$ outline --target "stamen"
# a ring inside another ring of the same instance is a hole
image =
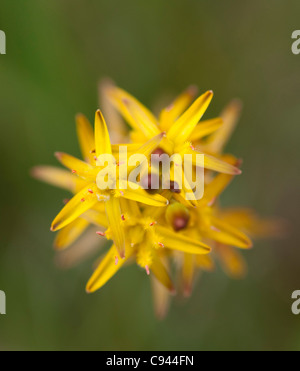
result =
[[[103,237],[105,236],[105,232],[99,231],[97,231],[96,234]]]
[[[94,160],[97,161],[97,156],[94,156]]]
[[[94,193],[92,189],[88,189],[88,192],[92,194]]]
[[[119,260],[118,261],[118,257],[116,255],[115,258],[115,265],[117,265]]]
[[[158,241],[158,245],[163,248],[165,247],[163,243],[159,242]]]
[[[194,152],[195,148],[193,145],[190,145],[190,147]]]
[[[97,151],[94,149],[89,152],[92,154],[96,152]]]
[[[150,275],[150,272],[148,264],[147,266],[146,264],[145,268],[147,275]]]
[[[72,172],[74,175],[76,172],[76,170],[73,169]]]
[[[81,200],[81,202],[85,202],[85,198],[81,198],[80,202]]]
[[[157,223],[158,222],[154,221],[150,223],[150,226],[153,226],[157,224]]]
[[[121,216],[121,218],[124,222],[125,221],[125,217],[123,213]]]

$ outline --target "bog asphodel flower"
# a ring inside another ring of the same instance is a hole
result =
[[[207,109],[213,96],[212,90],[204,93],[192,103],[197,91],[193,86],[186,90],[156,117],[144,106],[128,93],[110,83],[101,86],[101,94],[106,98],[103,105],[111,113],[108,127],[100,110],[96,111],[94,131],[84,115],[76,115],[77,132],[83,160],[61,152],[56,153],[56,157],[68,170],[47,166],[36,166],[31,174],[39,179],[68,190],[74,194],[51,223],[51,231],[59,231],[54,244],[57,251],[69,248],[72,255],[72,245],[85,233],[90,225],[96,225],[99,238],[112,240],[112,245],[98,264],[86,287],[87,292],[93,292],[101,288],[125,263],[135,261],[152,278],[155,309],[158,316],[163,317],[169,305],[169,295],[177,291],[171,276],[172,260],[179,269],[182,280],[180,286],[186,295],[190,294],[197,271],[213,271],[217,258],[229,276],[242,277],[246,269],[245,261],[235,249],[248,249],[253,246],[247,232],[255,236],[271,230],[273,224],[259,220],[252,212],[246,209],[222,209],[219,200],[221,194],[236,175],[241,174],[240,168],[241,160],[222,152],[236,123],[240,109],[240,103],[234,100],[219,117],[199,122]],[[194,176],[201,167],[203,172],[204,192],[202,199],[195,197],[195,184],[185,173],[189,164]],[[167,188],[163,186],[166,169],[159,166],[164,154],[175,159],[167,171],[170,182]],[[142,155],[146,159],[132,165],[121,151],[123,147],[131,155]],[[132,128],[129,133],[120,121],[112,107],[116,108]],[[130,170],[134,170],[137,186],[133,187],[128,177]],[[120,143],[111,144],[109,130],[114,138]],[[189,162],[179,168],[178,163],[187,158]],[[123,164],[127,164],[124,181],[122,170]],[[89,247],[83,244],[81,257]],[[197,155],[202,155],[202,163],[197,162]],[[160,185],[153,189],[154,179]]]

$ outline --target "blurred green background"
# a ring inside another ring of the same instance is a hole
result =
[[[291,32],[300,28],[299,17],[300,5],[298,0],[207,1],[193,0],[153,1],[39,0],[16,1],[0,0],[0,27],[7,35],[7,55],[0,55],[0,116],[1,212],[0,287],[7,294],[7,316],[0,316],[0,350],[168,350],[300,350],[300,318],[291,313],[291,293],[300,287],[299,213],[298,209],[299,181],[300,57],[291,53]],[[191,83],[197,84],[201,90],[214,89],[215,96],[206,117],[216,116],[232,97],[240,97],[244,103],[243,116],[227,150],[244,159],[243,175],[237,178],[223,196],[223,205],[241,205],[253,207],[263,216],[282,217],[289,221],[289,236],[284,239],[256,242],[253,250],[245,254],[249,265],[249,276],[243,281],[232,281],[220,271],[201,277],[190,300],[174,300],[168,317],[161,323],[153,314],[150,284],[144,271],[133,266],[124,269],[100,291],[92,295],[85,295],[85,284],[90,275],[93,259],[71,270],[60,270],[54,265],[53,234],[49,232],[50,223],[61,207],[61,201],[68,193],[32,180],[28,169],[37,164],[56,164],[53,154],[57,149],[79,156],[73,116],[78,112],[84,112],[91,120],[98,106],[97,82],[108,75],[151,108],[161,96],[174,96]]]

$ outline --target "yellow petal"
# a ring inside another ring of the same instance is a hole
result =
[[[157,148],[165,135],[164,133],[159,133],[159,134],[155,136],[137,149],[135,153],[145,155],[146,157],[150,156],[153,151]]]
[[[204,195],[202,199],[198,201],[198,206],[206,206],[213,203],[216,198],[221,194],[230,183],[234,176],[235,175],[221,173],[214,177],[214,179],[208,184],[205,187]],[[230,164],[238,164],[238,161],[233,157],[230,159],[228,157],[228,162],[230,161]]]
[[[213,271],[215,267],[214,261],[213,260],[210,255],[196,255],[196,265],[203,270],[208,271]]]
[[[50,166],[37,166],[31,169],[31,175],[35,178],[42,181],[61,188],[65,189],[74,193],[82,189],[86,184],[87,182],[66,170]]]
[[[78,218],[58,232],[54,242],[54,248],[58,250],[62,250],[67,248],[68,247],[77,240],[86,229],[89,225],[88,221],[82,218]]]
[[[84,234],[74,243],[67,249],[57,252],[55,256],[55,262],[59,268],[64,269],[69,269],[81,263],[91,257],[97,252],[104,247],[105,244],[107,244],[107,239],[99,239],[96,233],[97,228],[94,232],[92,227],[89,232]]]
[[[184,254],[183,264],[182,269],[183,292],[185,296],[190,296],[192,289],[193,282],[195,274],[195,256],[191,254]]]
[[[95,180],[96,177],[99,171],[100,170],[96,168],[87,163],[76,158],[68,154],[61,152],[56,152],[55,155],[58,160],[62,164],[76,174],[84,179],[91,180]]]
[[[223,125],[223,121],[222,118],[216,118],[214,119],[206,120],[199,123],[191,134],[190,141],[194,142],[198,141],[204,137],[215,132],[217,130]]]
[[[168,139],[172,141],[175,145],[182,144],[188,140],[199,121],[205,112],[213,96],[213,91],[209,91],[202,95],[187,109],[183,115],[179,117],[169,130],[167,134]]]
[[[97,110],[95,116],[95,143],[96,155],[97,157],[102,154],[106,154],[111,155],[112,151],[110,139],[106,123],[104,118],[100,110]]]
[[[241,170],[238,168],[222,160],[212,156],[205,154],[203,154],[204,156],[204,168],[206,169],[228,174],[238,175],[241,174]],[[188,152],[190,153],[194,152],[194,154],[192,157],[193,165],[197,166],[198,165],[196,161],[197,159],[197,154],[201,154],[203,153],[197,151],[191,151],[193,152]],[[189,162],[189,159],[185,160]]]
[[[173,101],[169,106],[162,110],[159,121],[161,130],[168,130],[173,123],[184,111],[195,98],[198,90],[195,85],[190,86]]]
[[[141,107],[135,101],[128,99],[123,99],[123,104],[131,118],[130,123],[135,126],[132,127],[135,129],[141,131],[146,138],[149,139],[159,134],[160,134],[160,129],[158,128],[158,124],[157,122],[153,122]]]
[[[111,140],[112,143],[122,143],[127,138],[128,130],[127,126],[121,117],[119,113],[115,109],[112,104],[108,96],[110,89],[115,87],[114,82],[107,78],[105,78],[100,81],[99,86],[99,105],[102,109],[104,117],[106,117]]]
[[[101,226],[106,228],[108,227],[108,223],[105,211],[101,212],[93,208],[84,213],[85,214],[81,216],[90,223],[91,223],[97,226]],[[105,204],[104,201],[103,204]]]
[[[223,220],[219,219],[215,217],[211,217],[211,229],[203,230],[203,234],[205,234],[205,237],[210,238],[218,242],[228,245],[230,245],[245,249],[248,249],[252,247],[252,243],[248,236],[246,235],[238,229],[229,224]]]
[[[143,105],[135,98],[124,90],[117,87],[111,86],[107,91],[108,96],[114,106],[118,109],[125,119],[132,127],[132,128],[140,130],[138,124],[128,110],[128,106],[123,102],[130,102],[134,104],[138,108],[140,112],[142,112],[143,116],[150,124],[153,128],[157,125],[157,121],[153,114]]]
[[[82,214],[89,209],[93,207],[94,204],[98,201],[96,193],[98,191],[97,187],[95,183],[91,183],[75,195],[64,207],[56,217],[52,223],[51,228],[52,231],[56,231],[64,227],[70,223]]]
[[[76,117],[76,123],[77,135],[82,155],[85,161],[91,164],[95,164],[94,155],[95,145],[93,129],[89,121],[84,115],[80,114],[79,113]]]
[[[218,154],[222,152],[234,129],[240,116],[242,105],[239,100],[234,100],[230,102],[230,103],[221,114],[224,123],[220,129],[216,132],[210,136],[204,149],[210,153]]]
[[[151,280],[153,296],[154,308],[155,314],[157,318],[161,320],[165,317],[168,311],[170,303],[170,294],[168,290],[158,281],[154,275],[151,275]]]
[[[160,258],[157,254],[153,254],[153,260],[150,268],[153,273],[155,276],[160,282],[162,284],[172,293],[174,294],[175,293],[175,289],[173,283],[167,270],[165,266],[162,262]]]
[[[111,229],[113,240],[116,247],[121,258],[125,258],[125,236],[124,229],[122,223],[122,215],[120,205],[120,201],[118,198],[111,196],[109,200],[105,202],[105,209],[110,229]]]
[[[211,251],[210,247],[203,243],[197,240],[192,239],[186,236],[179,233],[176,233],[169,229],[158,225],[155,227],[158,234],[162,237],[162,241],[163,245],[167,248],[185,252],[193,254],[206,254]]]
[[[240,279],[244,277],[246,275],[247,271],[247,266],[245,261],[241,254],[233,248],[229,246],[224,245],[220,245],[218,248],[217,253],[219,258],[221,262],[222,267],[226,274],[227,274],[231,277],[236,279]]]
[[[139,202],[147,205],[161,207],[166,206],[170,203],[167,199],[162,196],[158,194],[149,194],[148,192],[141,188],[137,189],[132,189],[128,188],[127,190],[122,190],[122,196],[127,199]]]
[[[86,289],[87,292],[90,293],[94,292],[102,287],[111,277],[117,273],[117,272],[124,264],[133,254],[134,250],[132,247],[128,246],[126,253],[126,258],[118,260],[116,265],[116,260],[117,250],[115,246],[112,246],[111,248],[102,260],[91,277],[87,284]]]

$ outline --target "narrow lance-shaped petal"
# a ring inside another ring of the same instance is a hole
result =
[[[153,273],[155,276],[160,282],[162,284],[172,293],[175,293],[175,289],[173,283],[167,270],[157,253],[153,253],[153,260],[150,268]]]
[[[170,203],[167,199],[162,196],[158,194],[150,194],[143,189],[141,188],[135,189],[133,188],[128,188],[128,189],[120,191],[122,196],[127,199],[139,202],[147,205],[161,207],[167,206]],[[130,187],[131,182],[128,182],[129,186]]]
[[[195,150],[190,149],[185,152],[185,153],[190,154],[192,154],[192,158],[191,158],[193,165],[198,166],[200,165],[197,162],[197,154],[205,156],[204,157],[204,168],[208,170],[211,170],[227,174],[237,175],[241,174],[241,170],[235,166],[220,159],[216,157],[210,155],[204,154]],[[185,158],[185,161],[190,162],[190,160],[187,155],[187,158]],[[202,166],[202,162],[200,162],[201,164]]]
[[[97,110],[95,116],[95,145],[96,155],[97,157],[102,154],[107,155],[111,155],[112,151],[110,139],[106,123],[104,118],[100,110]]]
[[[216,154],[222,152],[234,129],[237,123],[241,113],[242,103],[236,99],[230,102],[230,103],[224,110],[221,114],[224,123],[222,127],[208,138],[208,140],[205,146],[205,150],[210,153]]]
[[[225,221],[215,217],[211,217],[211,228],[203,230],[203,234],[205,237],[210,238],[216,241],[224,244],[233,246],[245,249],[248,249],[252,247],[252,243],[249,237],[239,230],[226,222]]]
[[[122,215],[120,205],[120,201],[118,197],[111,196],[109,200],[105,202],[105,209],[109,225],[112,233],[112,237],[115,245],[121,258],[125,258],[125,236],[124,229],[122,225]]]
[[[66,170],[55,167],[49,166],[37,166],[31,169],[31,175],[35,178],[42,181],[52,185],[69,191],[74,193],[82,188],[86,185],[86,181],[77,177],[70,172]]]
[[[155,117],[146,107],[130,94],[122,89],[114,86],[110,86],[107,90],[108,97],[110,98],[112,104],[118,109],[125,119],[134,129],[139,128],[136,121],[132,116],[124,102],[133,102],[139,109],[147,119],[148,122],[151,122],[152,126],[154,126],[158,123]]]
[[[56,231],[64,227],[70,223],[82,214],[89,209],[93,207],[94,203],[98,202],[96,192],[99,192],[95,183],[91,183],[75,195],[64,207],[56,217],[52,223],[51,228],[52,231]]]
[[[176,145],[181,144],[188,140],[196,126],[208,107],[210,103],[213,96],[213,91],[208,91],[197,99],[187,110],[183,115],[179,117],[176,121],[171,127],[167,135],[168,139],[172,141]]]
[[[163,245],[167,248],[185,252],[193,254],[207,254],[211,251],[210,247],[203,243],[197,240],[192,239],[186,236],[179,233],[176,233],[168,229],[168,228],[157,225],[155,228],[160,236],[161,236],[163,241]]]
[[[173,123],[184,111],[195,98],[198,90],[197,86],[191,85],[172,102],[168,107],[164,108],[161,112],[159,121],[161,130],[168,130]]]
[[[134,122],[134,129],[140,130],[145,136],[147,139],[151,139],[152,137],[157,135],[160,133],[160,129],[158,127],[158,123],[153,123],[151,119],[149,117],[145,112],[146,111],[142,110],[138,104],[132,100],[126,99],[124,99],[123,102],[124,105],[127,109],[129,114],[132,118],[131,122]]]
[[[54,248],[57,250],[61,250],[65,249],[75,242],[82,234],[87,228],[88,227],[90,223],[86,220],[82,218],[78,218],[73,221],[73,222],[69,224],[59,231],[55,239],[54,244]]]
[[[241,254],[235,249],[230,246],[222,245],[223,244],[219,245],[217,251],[217,255],[221,263],[221,265],[226,274],[235,279],[240,279],[244,277],[246,275],[247,271],[247,266],[245,261]]]
[[[93,129],[89,121],[84,115],[80,114],[79,113],[76,117],[76,123],[77,135],[82,155],[85,161],[91,164],[95,164],[94,155],[93,151],[95,150],[95,145]]]
[[[111,277],[115,275],[118,271],[124,264],[133,254],[134,250],[133,248],[129,246],[126,252],[126,257],[118,261],[116,265],[116,259],[115,259],[117,251],[115,246],[112,246],[108,252],[105,256],[101,261],[93,274],[87,284],[86,289],[87,292],[90,293],[94,292],[102,287]]]
[[[100,170],[83,161],[78,159],[71,155],[61,152],[56,152],[55,154],[56,158],[60,161],[61,164],[68,168],[74,173],[85,179],[92,180],[94,180],[97,175],[98,171]]]
[[[213,133],[219,129],[223,124],[223,119],[221,118],[214,118],[216,119],[212,119],[200,122],[195,128],[191,135],[190,140],[190,141],[194,142],[198,141],[204,137]]]

